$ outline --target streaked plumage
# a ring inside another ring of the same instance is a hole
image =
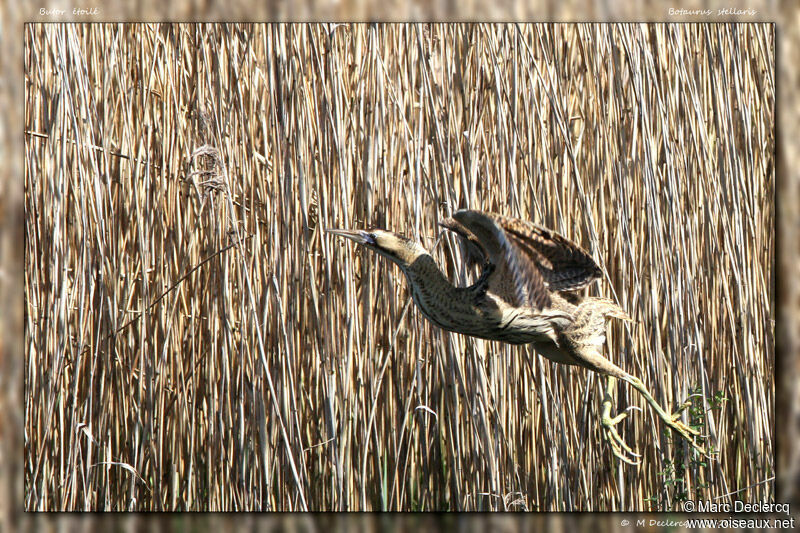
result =
[[[676,416],[666,413],[651,396],[641,381],[623,370],[602,355],[607,317],[632,320],[617,304],[607,298],[583,297],[577,292],[601,276],[601,270],[588,253],[576,244],[556,233],[526,221],[472,210],[461,210],[441,222],[442,226],[458,235],[466,250],[465,256],[469,265],[480,264],[481,273],[477,281],[469,287],[455,287],[442,273],[430,254],[418,242],[384,230],[327,230],[333,234],[353,240],[396,263],[407,277],[414,302],[426,318],[443,329],[481,338],[517,344],[530,344],[540,354],[558,363],[577,365],[626,381],[639,390],[667,424],[702,451],[692,438],[697,432],[678,421]],[[604,413],[603,424],[610,435],[613,452],[622,459],[632,463],[621,452],[632,453],[613,428],[625,415],[613,419]]]

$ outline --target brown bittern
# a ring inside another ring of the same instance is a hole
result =
[[[430,254],[418,242],[384,230],[352,230],[328,229],[330,233],[350,239],[396,263],[406,275],[414,301],[425,317],[443,329],[471,336],[517,344],[531,344],[536,352],[555,362],[581,366],[610,377],[601,421],[614,454],[625,462],[636,464],[624,454],[636,455],[620,437],[615,427],[627,414],[610,417],[610,394],[615,377],[625,381],[639,391],[665,423],[703,453],[703,448],[693,440],[699,432],[680,421],[679,415],[666,412],[651,395],[641,380],[623,370],[602,355],[607,317],[632,320],[617,304],[607,298],[585,297],[576,292],[601,276],[601,270],[589,254],[576,244],[552,231],[522,220],[471,210],[461,210],[439,224],[461,237],[468,265],[481,264],[481,274],[473,286],[455,287],[443,274]]]

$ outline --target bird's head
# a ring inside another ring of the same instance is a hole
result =
[[[370,249],[396,263],[402,268],[406,267],[421,255],[427,253],[421,245],[413,240],[391,232],[379,229],[367,230],[355,230],[327,229],[326,232],[352,240],[366,248]]]

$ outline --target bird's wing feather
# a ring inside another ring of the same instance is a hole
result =
[[[602,275],[600,268],[588,253],[575,243],[552,231],[531,223],[498,215],[493,215],[509,240],[515,243],[530,259],[536,263],[539,271],[551,290],[560,291],[569,291],[581,289]]]
[[[450,226],[442,224],[462,236],[473,250],[478,250],[496,267],[489,280],[491,290],[512,305],[525,306],[542,309],[550,305],[549,291],[571,291],[581,289],[601,276],[601,270],[589,254],[575,243],[554,232],[531,223],[499,215],[469,210],[460,210],[453,215]]]
[[[471,268],[476,265],[482,265],[490,258],[483,245],[472,232],[459,222],[452,218],[447,218],[439,222],[439,225],[455,233],[462,238],[462,249],[467,268]]]
[[[468,250],[470,245],[479,250],[494,268],[488,278],[489,291],[515,307],[529,307],[539,310],[549,307],[551,302],[548,288],[537,265],[520,246],[515,237],[509,237],[493,216],[477,211],[462,210],[456,213],[442,225],[454,231],[466,240]]]

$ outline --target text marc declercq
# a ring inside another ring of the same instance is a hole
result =
[[[739,513],[743,512],[766,513],[780,513],[789,514],[789,503],[783,503],[759,502],[750,503],[738,500],[733,502],[733,504],[726,502],[701,501],[697,502],[695,512],[702,513],[715,513],[722,512],[727,513],[734,512]]]

